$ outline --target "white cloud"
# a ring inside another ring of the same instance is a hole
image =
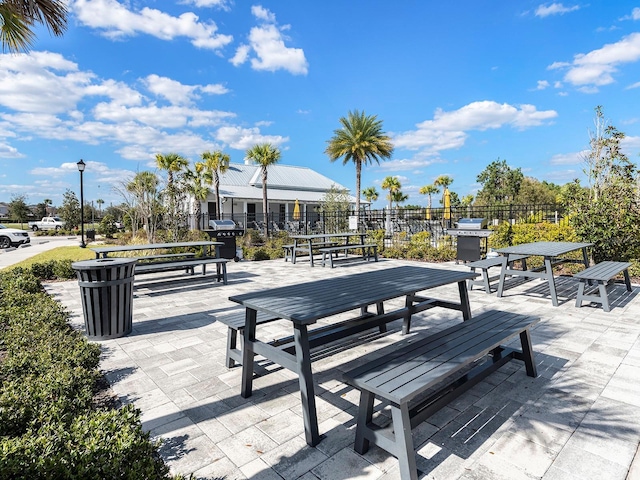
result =
[[[573,62],[569,63],[563,62],[556,62],[550,65],[547,69],[567,69],[564,80],[578,87],[588,87],[587,93],[592,93],[597,87],[614,83],[614,75],[618,70],[618,65],[637,62],[640,58],[640,33],[633,33],[614,43],[605,45],[601,48],[588,53],[575,55]]]
[[[537,83],[536,90],[543,90],[549,87],[550,85],[550,83],[548,81],[544,80],[538,80]]]
[[[243,44],[239,46],[230,61],[235,67],[243,64],[250,59],[251,67],[255,70],[275,71],[280,69],[286,70],[295,75],[301,74],[306,75],[308,71],[308,63],[302,49],[285,46],[285,40],[289,40],[282,32],[289,29],[289,25],[277,27],[275,15],[268,10],[260,6],[252,6],[252,14],[262,23],[250,30],[248,44]]]
[[[640,7],[636,7],[632,10],[631,14],[620,18],[620,20],[640,20]]]
[[[518,107],[507,104],[501,104],[491,101],[480,101],[471,103],[457,110],[446,112],[441,109],[437,109],[432,120],[428,120],[418,124],[416,130],[405,132],[395,135],[394,140],[395,146],[399,148],[416,149],[424,148],[433,153],[442,150],[458,148],[465,144],[468,130],[478,130],[497,129],[507,125],[520,129],[541,125],[557,116],[554,110],[539,111],[532,105],[522,105]]]
[[[585,157],[588,153],[588,150],[583,150],[585,151],[567,153],[565,154],[557,154],[552,157],[549,162],[552,165],[572,165],[579,164],[583,162]]]
[[[22,158],[26,155],[21,154],[16,148],[2,142],[0,142],[0,158]]]
[[[243,128],[236,126],[222,126],[215,134],[216,139],[232,148],[240,150],[246,150],[259,143],[270,143],[277,146],[289,141],[289,137],[266,135],[261,134],[259,128]]]
[[[542,18],[552,15],[560,15],[574,11],[579,10],[581,6],[575,5],[569,7],[565,7],[562,3],[553,3],[548,5],[539,5],[535,11],[535,15]]]
[[[632,84],[627,86],[625,89],[634,89],[640,87],[640,82],[636,82]]]
[[[231,5],[231,0],[185,0],[179,3],[192,4],[197,7],[202,8],[211,7],[215,7],[229,12]]]
[[[81,24],[104,31],[106,37],[115,39],[134,36],[140,33],[150,35],[163,40],[172,40],[178,37],[187,37],[195,47],[216,50],[223,48],[233,40],[232,36],[217,33],[218,29],[214,22],[200,22],[198,16],[191,12],[187,12],[177,17],[169,15],[159,10],[144,7],[138,12],[131,11],[115,0],[76,0],[70,5]]]

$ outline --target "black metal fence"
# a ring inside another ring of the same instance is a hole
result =
[[[379,230],[384,230],[387,238],[401,237],[405,239],[418,232],[430,232],[433,242],[438,242],[446,233],[446,229],[455,227],[460,218],[485,218],[489,225],[496,225],[504,221],[514,223],[537,223],[542,222],[559,223],[564,221],[564,210],[560,205],[552,204],[536,205],[472,206],[463,207],[439,208],[362,210],[360,219],[356,219],[353,212],[314,212],[306,217],[303,213],[298,219],[291,213],[288,217],[274,212],[267,217],[269,234],[284,231],[291,234],[332,233],[347,231],[356,229],[363,232]],[[259,213],[251,214],[235,213],[223,215],[223,219],[232,219],[240,228],[264,231],[265,224],[264,215]],[[207,229],[211,218],[208,214],[203,214],[200,219],[200,229]],[[192,217],[190,222],[193,229],[196,225],[196,219]]]

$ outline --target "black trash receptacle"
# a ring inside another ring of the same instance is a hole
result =
[[[96,234],[96,230],[92,229],[90,229],[86,231],[86,236],[87,240],[90,240],[95,241]]]
[[[132,313],[134,272],[136,263],[136,259],[118,258],[105,258],[101,259],[82,261],[73,263],[72,267],[77,273],[83,308],[86,333],[90,339],[101,340],[111,339],[125,336],[132,331]]]

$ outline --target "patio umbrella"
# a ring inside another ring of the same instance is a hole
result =
[[[293,219],[296,220],[300,220],[301,216],[300,207],[298,200],[296,199],[295,201],[293,213]]]
[[[425,211],[425,219],[427,220],[431,220],[431,207],[427,207]]]
[[[445,187],[443,194],[444,219],[450,221],[451,217],[451,211],[450,194],[449,189]]]

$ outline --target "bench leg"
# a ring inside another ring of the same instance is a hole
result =
[[[357,420],[355,441],[354,445],[354,449],[357,453],[364,454],[369,450],[369,441],[366,437],[365,433],[372,419],[374,400],[374,396],[371,392],[365,391],[361,391],[359,407]]]
[[[485,291],[486,293],[491,294],[490,278],[489,277],[488,268],[483,268],[482,270],[483,280]]]
[[[627,291],[631,292],[632,291],[629,273],[627,268],[623,271],[624,279]]]
[[[584,295],[585,282],[581,279],[580,279],[578,288],[578,292],[577,294],[575,307],[578,308],[582,306],[582,303]]]
[[[227,267],[226,263],[221,263],[223,264],[219,264],[221,268],[222,272],[222,277],[223,285],[227,285],[228,281],[227,276]]]
[[[399,461],[400,473],[400,477],[403,479],[417,480],[417,467],[412,437],[411,422],[407,403],[399,407],[391,406],[393,425],[395,436],[396,455]]]
[[[537,370],[533,354],[533,351],[530,334],[528,328],[526,330],[520,333],[521,347],[527,375],[531,377],[537,377]]]
[[[231,357],[231,351],[237,349],[238,331],[230,327],[228,329],[227,343],[226,362],[227,368],[232,368],[236,365],[236,361]]]
[[[600,295],[601,302],[603,306],[603,310],[606,312],[610,312],[610,307],[608,299],[608,295],[606,289],[607,282],[605,281],[599,281],[598,283],[598,287]]]
[[[384,313],[384,306],[383,302],[378,302],[377,304],[376,302],[377,311],[377,315],[383,315]],[[386,333],[387,329],[386,324],[382,324],[379,328],[380,333]]]

